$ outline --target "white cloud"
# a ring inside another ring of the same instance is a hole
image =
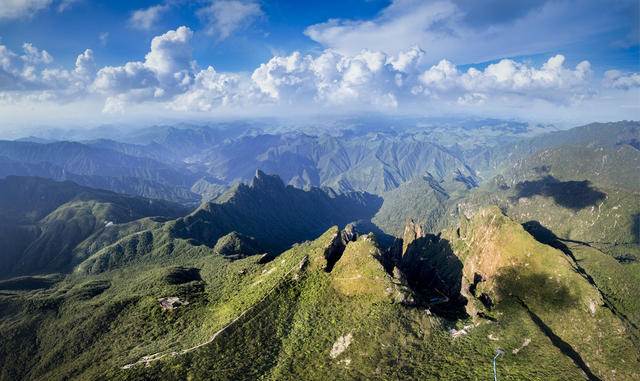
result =
[[[95,72],[95,64],[92,50],[88,49],[77,57],[75,70],[70,71],[57,67],[50,67],[53,59],[45,50],[41,50],[29,43],[23,44],[24,55],[19,55],[10,50],[6,46],[0,45],[0,92],[10,91],[14,94],[10,97],[14,100],[20,98],[37,99],[42,96],[48,100],[57,100],[62,102],[75,101],[75,97],[86,92],[87,86],[93,79]]]
[[[129,23],[132,27],[143,30],[150,30],[158,20],[160,18],[161,14],[169,10],[169,6],[165,4],[163,5],[158,5],[149,7],[144,9],[140,9],[133,12],[129,20]]]
[[[3,45],[0,45],[0,67],[6,72],[11,72],[16,64],[18,60],[18,55]]]
[[[200,71],[195,77],[192,85],[189,90],[176,96],[174,100],[170,103],[170,108],[181,111],[211,111],[219,107],[230,106],[246,102],[246,97],[244,97],[244,91],[241,87],[242,78],[238,75],[217,73],[213,67],[210,66],[205,70]]]
[[[62,12],[69,8],[74,3],[79,0],[2,0],[0,3],[0,19],[17,19],[34,16],[38,12],[49,8],[53,3],[57,4],[57,11]]]
[[[184,88],[191,82],[191,75],[194,65],[191,58],[192,50],[190,42],[193,33],[189,28],[182,26],[177,29],[169,31],[152,39],[150,52],[145,55],[145,62],[129,62],[121,66],[107,66],[99,70],[92,87],[96,91],[107,94],[114,94],[123,93],[134,90],[151,89],[147,93],[161,98],[174,93],[180,88]],[[139,95],[134,99],[141,99]]]
[[[140,89],[158,86],[159,83],[155,72],[147,67],[141,62],[129,62],[124,65],[115,67],[111,66],[104,67],[98,71],[96,78],[92,85],[93,89],[106,94],[115,94],[135,89]]]
[[[38,11],[48,7],[52,2],[54,0],[4,0],[0,7],[0,18],[11,19],[31,16]]]
[[[605,87],[627,90],[634,88],[640,87],[640,73],[624,73],[618,70],[610,70],[605,72],[603,83]]]
[[[557,54],[538,66],[505,58],[483,68],[465,66],[463,70],[452,61],[443,59],[434,64],[425,63],[425,52],[415,46],[392,55],[379,51],[365,49],[355,54],[346,54],[329,48],[317,56],[305,55],[299,52],[273,57],[250,73],[223,73],[210,66],[200,71],[192,58],[192,30],[183,26],[153,38],[144,60],[125,63],[119,66],[96,67],[93,51],[88,49],[78,56],[74,67],[66,70],[54,64],[47,52],[27,43],[21,55],[0,44],[0,104],[17,112],[20,104],[37,108],[37,102],[66,104],[93,101],[105,113],[134,117],[136,112],[197,113],[204,115],[223,112],[284,112],[289,113],[381,110],[418,112],[463,112],[495,110],[519,114],[545,110],[578,109],[586,104],[593,106],[596,97],[624,94],[627,104],[632,92],[620,90],[640,86],[640,74],[608,71],[602,84],[612,89],[595,88],[589,63],[585,61],[573,67],[565,67],[565,57]]]
[[[190,43],[193,33],[188,27],[182,26],[177,29],[169,31],[162,35],[153,38],[151,44],[151,50],[145,57],[145,66],[155,71],[160,76],[172,76],[179,72],[188,71],[193,67],[192,58],[192,48]]]
[[[24,61],[30,64],[48,64],[52,62],[54,58],[45,50],[39,50],[30,43],[23,43],[23,49],[25,54],[21,57]]]
[[[391,4],[381,11],[376,17],[366,20],[333,19],[308,27],[304,34],[326,47],[346,54],[355,55],[363,49],[378,50],[394,55],[415,44],[426,51],[426,62],[435,63],[445,57],[460,64],[470,64],[504,58],[559,50],[576,42],[587,41],[593,36],[609,32],[615,27],[634,30],[632,13],[637,12],[637,5],[633,5],[633,1],[619,1],[614,5],[603,7],[601,2],[589,0],[528,1],[498,0],[475,1],[457,0],[392,0]]]
[[[241,28],[249,25],[256,19],[264,15],[258,3],[254,1],[226,0],[212,0],[209,5],[198,10],[197,14],[206,26],[206,30],[207,34],[217,34],[220,41],[230,36],[233,32]]]
[[[543,64],[540,69],[507,59],[503,59],[497,63],[489,65],[482,72],[472,67],[462,74],[451,62],[444,60],[425,71],[420,77],[420,82],[425,87],[421,89],[426,95],[435,95],[439,97],[454,94],[459,96],[458,100],[468,104],[472,100],[485,100],[498,97],[505,99],[514,97],[545,100],[551,103],[562,104],[570,104],[589,96],[591,92],[589,78],[591,74],[590,64],[586,61],[579,63],[574,70],[563,67],[565,57],[561,55],[556,55]]]
[[[79,77],[83,79],[87,82],[92,79],[96,72],[96,67],[93,52],[91,49],[86,49],[83,53],[78,56],[76,60],[76,67],[73,72]]]
[[[350,56],[328,50],[315,59],[310,56],[303,56],[298,52],[286,57],[275,57],[254,71],[251,78],[259,90],[274,102],[286,104],[310,102],[329,105],[342,105],[349,104],[382,106],[394,108],[402,104],[417,104],[430,101],[455,102],[462,104],[476,104],[495,99],[536,99],[559,104],[570,104],[590,95],[589,81],[590,65],[585,60],[573,70],[563,67],[564,57],[560,55],[551,57],[540,69],[506,59],[491,65],[482,71],[472,68],[462,73],[451,61],[443,60],[426,70],[420,70],[419,62],[423,52],[415,48],[391,57],[383,53],[365,50],[356,55]]]

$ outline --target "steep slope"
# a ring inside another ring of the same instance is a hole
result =
[[[435,180],[429,173],[425,175],[409,180],[395,189],[380,195],[384,200],[380,209],[371,221],[385,233],[396,236],[402,236],[407,219],[411,219],[423,226],[427,232],[436,232],[456,221],[450,215],[449,210],[455,202],[464,196],[474,185],[465,183],[465,179],[459,178],[444,182]]]
[[[498,347],[506,352],[497,365],[502,379],[629,379],[637,376],[638,349],[630,339],[628,328],[604,305],[598,290],[574,269],[564,253],[536,241],[521,227],[492,207],[442,233],[439,246],[448,243],[465,268],[458,268],[460,291],[468,297],[467,312],[472,316],[444,318],[435,314],[446,309],[448,303],[414,306],[413,292],[400,277],[391,277],[379,262],[384,253],[378,248],[374,235],[356,236],[333,227],[315,241],[298,244],[267,263],[255,256],[229,262],[209,248],[201,246],[178,252],[165,263],[159,261],[111,270],[95,275],[77,274],[38,290],[3,290],[0,294],[3,318],[0,323],[1,355],[8,360],[2,363],[0,379],[22,378],[55,380],[68,378],[145,379],[327,379],[434,379],[446,374],[448,379],[484,379],[492,377],[491,361]],[[160,304],[163,296],[177,298],[170,310],[164,310]],[[485,307],[481,300],[492,300],[492,307]],[[338,259],[330,269],[328,258]]]
[[[457,229],[450,229],[443,234],[463,264],[463,278],[462,291],[471,299],[466,310],[473,315],[481,311],[502,321],[513,319],[512,315],[528,316],[560,351],[570,358],[591,379],[621,379],[638,376],[636,364],[640,354],[634,340],[637,334],[637,328],[626,324],[606,303],[601,292],[587,275],[577,271],[580,264],[559,250],[539,243],[518,224],[503,215],[497,207],[480,210],[472,219],[463,218]],[[507,328],[500,331],[504,334],[508,332]]]
[[[381,202],[380,198],[369,194],[356,192],[338,195],[330,189],[311,188],[305,191],[289,186],[285,186],[278,176],[266,174],[259,169],[249,185],[240,184],[221,196],[213,202],[203,204],[200,208],[187,217],[179,219],[168,228],[174,236],[187,239],[194,239],[203,244],[213,246],[219,237],[233,230],[255,238],[265,248],[276,252],[294,243],[310,239],[320,234],[333,224],[343,226],[352,221],[370,218],[379,209]]]
[[[568,147],[564,146],[540,151],[518,161],[503,175],[498,176],[485,186],[472,192],[457,205],[458,212],[470,216],[485,205],[498,204],[509,216],[522,223],[535,222],[550,230],[557,236],[563,239],[588,243],[616,257],[632,255],[640,259],[638,220],[640,213],[640,151],[627,145],[614,148],[594,147]]]
[[[380,207],[381,201],[378,197],[369,194],[356,192],[338,195],[330,189],[311,188],[306,191],[284,185],[278,176],[269,175],[258,170],[250,185],[239,184],[212,202],[206,203],[189,215],[143,231],[138,231],[92,253],[76,270],[81,273],[97,273],[122,266],[149,261],[168,261],[183,251],[190,251],[193,247],[214,248],[221,238],[232,232],[246,236],[250,242],[251,252],[235,253],[241,255],[252,254],[259,249],[275,255],[295,243],[314,238],[331,226],[338,224],[343,226],[352,221],[371,218]]]
[[[62,182],[33,177],[21,177],[12,176],[0,180],[0,243],[4,248],[1,260],[0,277],[6,277],[12,274],[30,274],[65,270],[79,259],[73,256],[74,248],[93,234],[106,230],[118,229],[113,224],[120,224],[149,216],[168,216],[175,217],[185,214],[188,210],[183,206],[164,201],[146,199],[83,187],[70,182]]]
[[[506,217],[495,207],[479,213],[470,220],[463,219],[458,227],[444,231],[438,245],[447,245],[463,265],[458,268],[459,290],[468,297],[467,311],[472,317],[449,320],[434,314],[445,309],[448,303],[413,307],[413,294],[403,281],[388,275],[377,258],[383,255],[371,235],[364,235],[348,243],[329,273],[324,261],[339,235],[335,230],[325,233],[322,247],[315,242],[296,256],[302,260],[265,297],[199,348],[170,356],[162,352],[112,374],[117,378],[166,378],[261,379],[392,379],[437,378],[446,373],[448,379],[491,378],[491,358],[499,347],[507,353],[499,359],[499,373],[505,379],[626,379],[638,377],[636,363],[640,354],[627,325],[605,305],[598,289],[576,271],[564,253],[538,242],[519,225]],[[278,257],[290,264],[291,251]]]
[[[470,150],[465,153],[466,162],[478,172],[484,179],[488,179],[501,172],[518,160],[533,154],[538,151],[548,148],[565,145],[588,147],[614,147],[620,145],[629,145],[637,149],[640,149],[640,122],[634,121],[621,121],[608,123],[594,123],[562,131],[554,132],[535,137],[525,139],[495,147],[483,149],[479,151]]]
[[[457,213],[469,217],[488,205],[497,204],[503,212],[519,223],[539,241],[557,248],[576,260],[578,270],[590,278],[602,292],[608,305],[623,319],[636,326],[640,323],[640,303],[638,299],[640,274],[640,195],[639,188],[640,169],[637,164],[640,153],[634,148],[624,145],[615,148],[595,147],[561,147],[543,150],[519,161],[504,176],[498,176],[485,186],[473,191],[456,205]],[[591,182],[597,181],[606,185]]]

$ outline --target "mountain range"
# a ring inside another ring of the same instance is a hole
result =
[[[451,128],[452,137],[426,125],[401,131],[393,128],[326,130],[321,134],[261,131],[249,124],[239,133],[228,127],[157,128],[137,132],[130,144],[112,140],[0,142],[0,168],[7,177],[0,180],[0,265],[0,379],[327,379],[491,379],[491,361],[499,349],[505,353],[498,360],[502,379],[639,379],[640,342],[640,122],[597,123],[562,131],[532,131],[523,125],[483,121],[482,126]],[[503,129],[505,138],[489,138]]]

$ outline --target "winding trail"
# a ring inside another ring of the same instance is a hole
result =
[[[292,271],[296,270],[300,271],[304,266],[308,260],[309,256],[305,255],[300,262],[299,262],[286,272],[271,289],[257,302],[252,306],[244,310],[240,314],[210,337],[207,341],[189,348],[184,349],[178,352],[159,352],[148,356],[144,356],[136,362],[124,365],[121,369],[129,369],[139,364],[145,364],[145,366],[154,361],[156,361],[170,355],[171,357],[182,355],[209,344],[215,340],[217,336],[218,336],[244,316],[248,312],[267,298],[281,283]]]

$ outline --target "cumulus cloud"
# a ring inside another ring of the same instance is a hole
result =
[[[53,57],[45,50],[40,50],[32,45],[31,43],[24,43],[23,46],[24,53],[21,57],[24,61],[30,64],[41,64],[39,63],[48,64],[53,61]]]
[[[192,58],[192,48],[190,43],[193,33],[188,27],[182,26],[175,30],[171,30],[162,35],[153,38],[151,44],[151,50],[145,57],[145,66],[155,71],[160,77],[171,76],[191,70],[193,66]]]
[[[90,49],[86,49],[83,53],[78,56],[76,60],[76,66],[74,72],[77,76],[81,78],[87,82],[92,79],[96,72],[96,66],[93,51]]]
[[[426,107],[456,110],[501,107],[523,108],[534,103],[561,107],[588,102],[598,90],[594,86],[590,64],[586,60],[573,67],[566,66],[564,56],[556,55],[539,65],[505,59],[481,68],[465,65],[463,69],[451,60],[444,59],[432,64],[425,62],[426,52],[416,46],[392,54],[366,49],[350,55],[330,48],[315,56],[295,52],[273,57],[250,73],[231,73],[217,72],[212,65],[200,70],[193,59],[191,41],[194,32],[183,26],[154,37],[144,60],[128,62],[118,66],[96,67],[93,50],[88,49],[78,56],[74,67],[67,70],[54,66],[53,59],[46,51],[26,43],[19,54],[0,44],[0,102],[18,102],[21,97],[31,102],[78,102],[88,97],[100,103],[105,113],[126,114],[136,106],[184,112],[216,112],[220,110],[275,109],[298,110],[422,110]],[[610,71],[605,74],[604,85],[616,89],[627,89],[640,86],[640,74]]]
[[[67,101],[74,100],[74,97],[86,91],[87,86],[93,79],[95,72],[95,63],[92,50],[88,49],[77,57],[75,68],[70,71],[57,67],[51,67],[54,58],[45,50],[41,50],[29,43],[24,43],[23,48],[24,54],[20,55],[12,51],[5,46],[0,45],[0,92],[13,91],[12,100],[22,98]]]
[[[245,96],[247,90],[241,88],[243,80],[241,76],[232,74],[223,74],[216,72],[214,68],[210,66],[208,68],[199,72],[195,77],[192,85],[188,90],[181,94],[177,95],[170,105],[172,109],[183,111],[211,111],[219,107],[223,107],[240,104],[247,100]]]
[[[415,90],[430,96],[442,97],[443,95],[464,93],[458,99],[460,103],[476,103],[492,97],[501,96],[542,99],[554,103],[560,103],[569,104],[589,95],[589,78],[591,71],[589,61],[580,62],[574,70],[564,67],[565,56],[556,55],[543,64],[540,69],[508,59],[504,59],[494,64],[489,65],[482,71],[470,67],[466,72],[461,72],[450,62],[446,60],[441,61],[424,72],[419,78],[421,85]]]
[[[155,88],[154,93],[162,96],[166,91],[189,83],[189,76],[194,64],[191,59],[192,49],[189,41],[194,33],[188,28],[183,26],[152,39],[150,52],[146,54],[144,62],[128,62],[121,66],[106,66],[99,70],[93,85],[94,90],[110,94],[125,92],[130,90],[148,88]]]
[[[153,87],[160,85],[155,72],[147,67],[141,62],[129,62],[124,65],[115,67],[111,66],[104,67],[98,71],[95,81],[93,83],[93,89],[108,94],[125,92],[129,90]]]
[[[140,102],[158,99],[166,100],[168,98],[184,91],[192,82],[195,63],[192,59],[192,48],[190,43],[193,33],[189,28],[182,26],[175,30],[171,30],[152,39],[150,51],[146,54],[144,62],[128,62],[121,66],[106,66],[99,70],[91,87],[92,90],[109,96],[105,111],[121,111],[128,102]]]
[[[50,64],[53,60],[52,56],[44,50],[40,50],[28,42],[22,45],[24,54],[20,55],[12,51],[3,45],[0,45],[0,89],[15,90],[29,90],[45,86],[39,79],[41,68],[45,65]]]
[[[169,6],[165,4],[161,5],[151,6],[147,8],[137,10],[132,13],[129,20],[129,23],[132,27],[143,30],[150,30],[158,20],[163,13],[169,10]]]
[[[603,83],[605,87],[619,89],[628,90],[632,88],[640,87],[640,73],[624,73],[618,70],[610,70],[605,72]]]
[[[217,34],[219,40],[225,39],[238,29],[249,25],[258,18],[264,15],[258,3],[254,1],[226,0],[212,0],[209,5],[198,10],[197,14],[206,26],[206,34]]]
[[[365,50],[356,55],[350,56],[328,50],[318,57],[304,56],[297,52],[287,57],[275,57],[254,71],[252,80],[260,91],[274,101],[282,103],[297,103],[304,99],[318,103],[341,105],[350,103],[394,107],[401,103],[417,103],[429,100],[454,101],[463,104],[475,104],[484,102],[493,98],[508,97],[534,98],[554,103],[571,103],[589,95],[590,64],[585,61],[572,70],[564,67],[564,57],[560,55],[550,58],[540,69],[506,59],[491,65],[482,71],[472,68],[463,73],[450,61],[444,60],[421,72],[419,63],[423,52],[416,47],[395,56],[389,56],[383,53]]]

